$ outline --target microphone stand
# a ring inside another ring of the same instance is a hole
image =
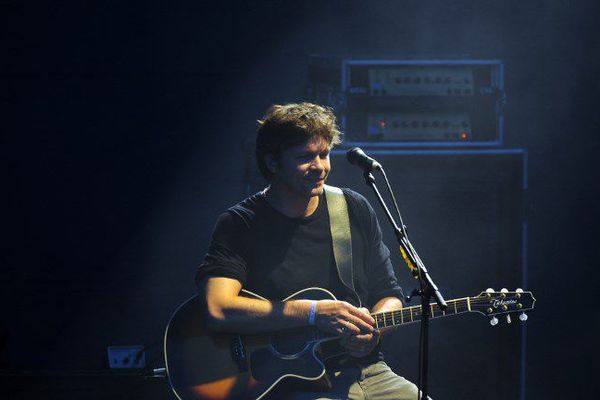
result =
[[[401,254],[412,273],[414,278],[419,280],[420,288],[416,293],[421,296],[422,301],[421,308],[422,312],[421,317],[421,329],[419,369],[419,379],[418,386],[421,391],[418,395],[419,398],[427,399],[428,393],[428,355],[429,331],[430,301],[433,296],[442,311],[447,310],[447,304],[428,273],[427,269],[409,240],[407,235],[406,228],[402,222],[400,211],[397,209],[401,224],[401,227],[399,227],[390,212],[375,183],[375,178],[369,170],[364,170],[365,183],[372,188],[389,221],[392,225],[399,245]],[[385,174],[382,167],[380,167],[381,171]]]

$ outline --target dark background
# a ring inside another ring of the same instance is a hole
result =
[[[106,370],[106,345],[144,344],[149,365],[161,367],[162,333],[173,307],[194,292],[193,273],[205,250],[217,214],[244,195],[243,141],[253,136],[257,120],[270,104],[303,99],[309,54],[332,54],[344,57],[433,58],[503,58],[507,93],[505,147],[528,149],[529,164],[528,223],[528,284],[539,299],[528,323],[527,399],[579,398],[596,392],[598,385],[592,371],[596,357],[595,302],[598,205],[597,162],[600,145],[598,104],[600,60],[599,11],[595,1],[378,1],[278,2],[274,1],[222,2],[62,2],[40,3],[2,0],[0,4],[1,60],[0,64],[2,180],[2,248],[0,254],[0,363],[5,381],[22,383],[8,387],[8,395],[25,397],[25,389],[49,384],[42,376],[63,376],[63,387],[70,387],[70,373],[84,375]],[[431,229],[412,220],[413,230]]]

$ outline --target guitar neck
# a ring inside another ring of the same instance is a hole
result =
[[[399,326],[420,321],[422,316],[422,309],[420,304],[416,306],[407,307],[399,310],[375,313],[370,315],[375,319],[377,329]],[[432,319],[464,313],[471,311],[471,303],[472,299],[469,297],[447,301],[448,306],[446,310],[442,311],[438,305],[434,303],[429,305],[430,309],[429,317]]]

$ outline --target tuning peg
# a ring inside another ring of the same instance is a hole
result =
[[[518,293],[523,293],[523,289],[519,288],[518,288],[514,291]]]
[[[510,314],[507,314],[506,316],[506,320],[508,324],[511,324],[512,320]]]
[[[492,288],[488,288],[487,290],[486,288],[486,293],[495,293],[495,290]]]
[[[528,317],[526,313],[521,313],[519,317],[519,320],[523,322],[524,322],[528,320]]]
[[[501,291],[501,293],[508,293],[508,289],[504,288],[502,288]]]
[[[491,318],[490,323],[491,326],[495,326],[497,325],[499,321],[498,322],[498,318],[496,318],[495,316]]]

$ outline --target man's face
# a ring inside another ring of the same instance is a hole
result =
[[[282,189],[304,197],[311,196],[318,196],[323,192],[325,181],[331,168],[329,156],[330,148],[326,140],[318,136],[314,136],[304,144],[298,145],[287,149],[282,152],[280,160],[276,163],[274,181],[275,179]]]

